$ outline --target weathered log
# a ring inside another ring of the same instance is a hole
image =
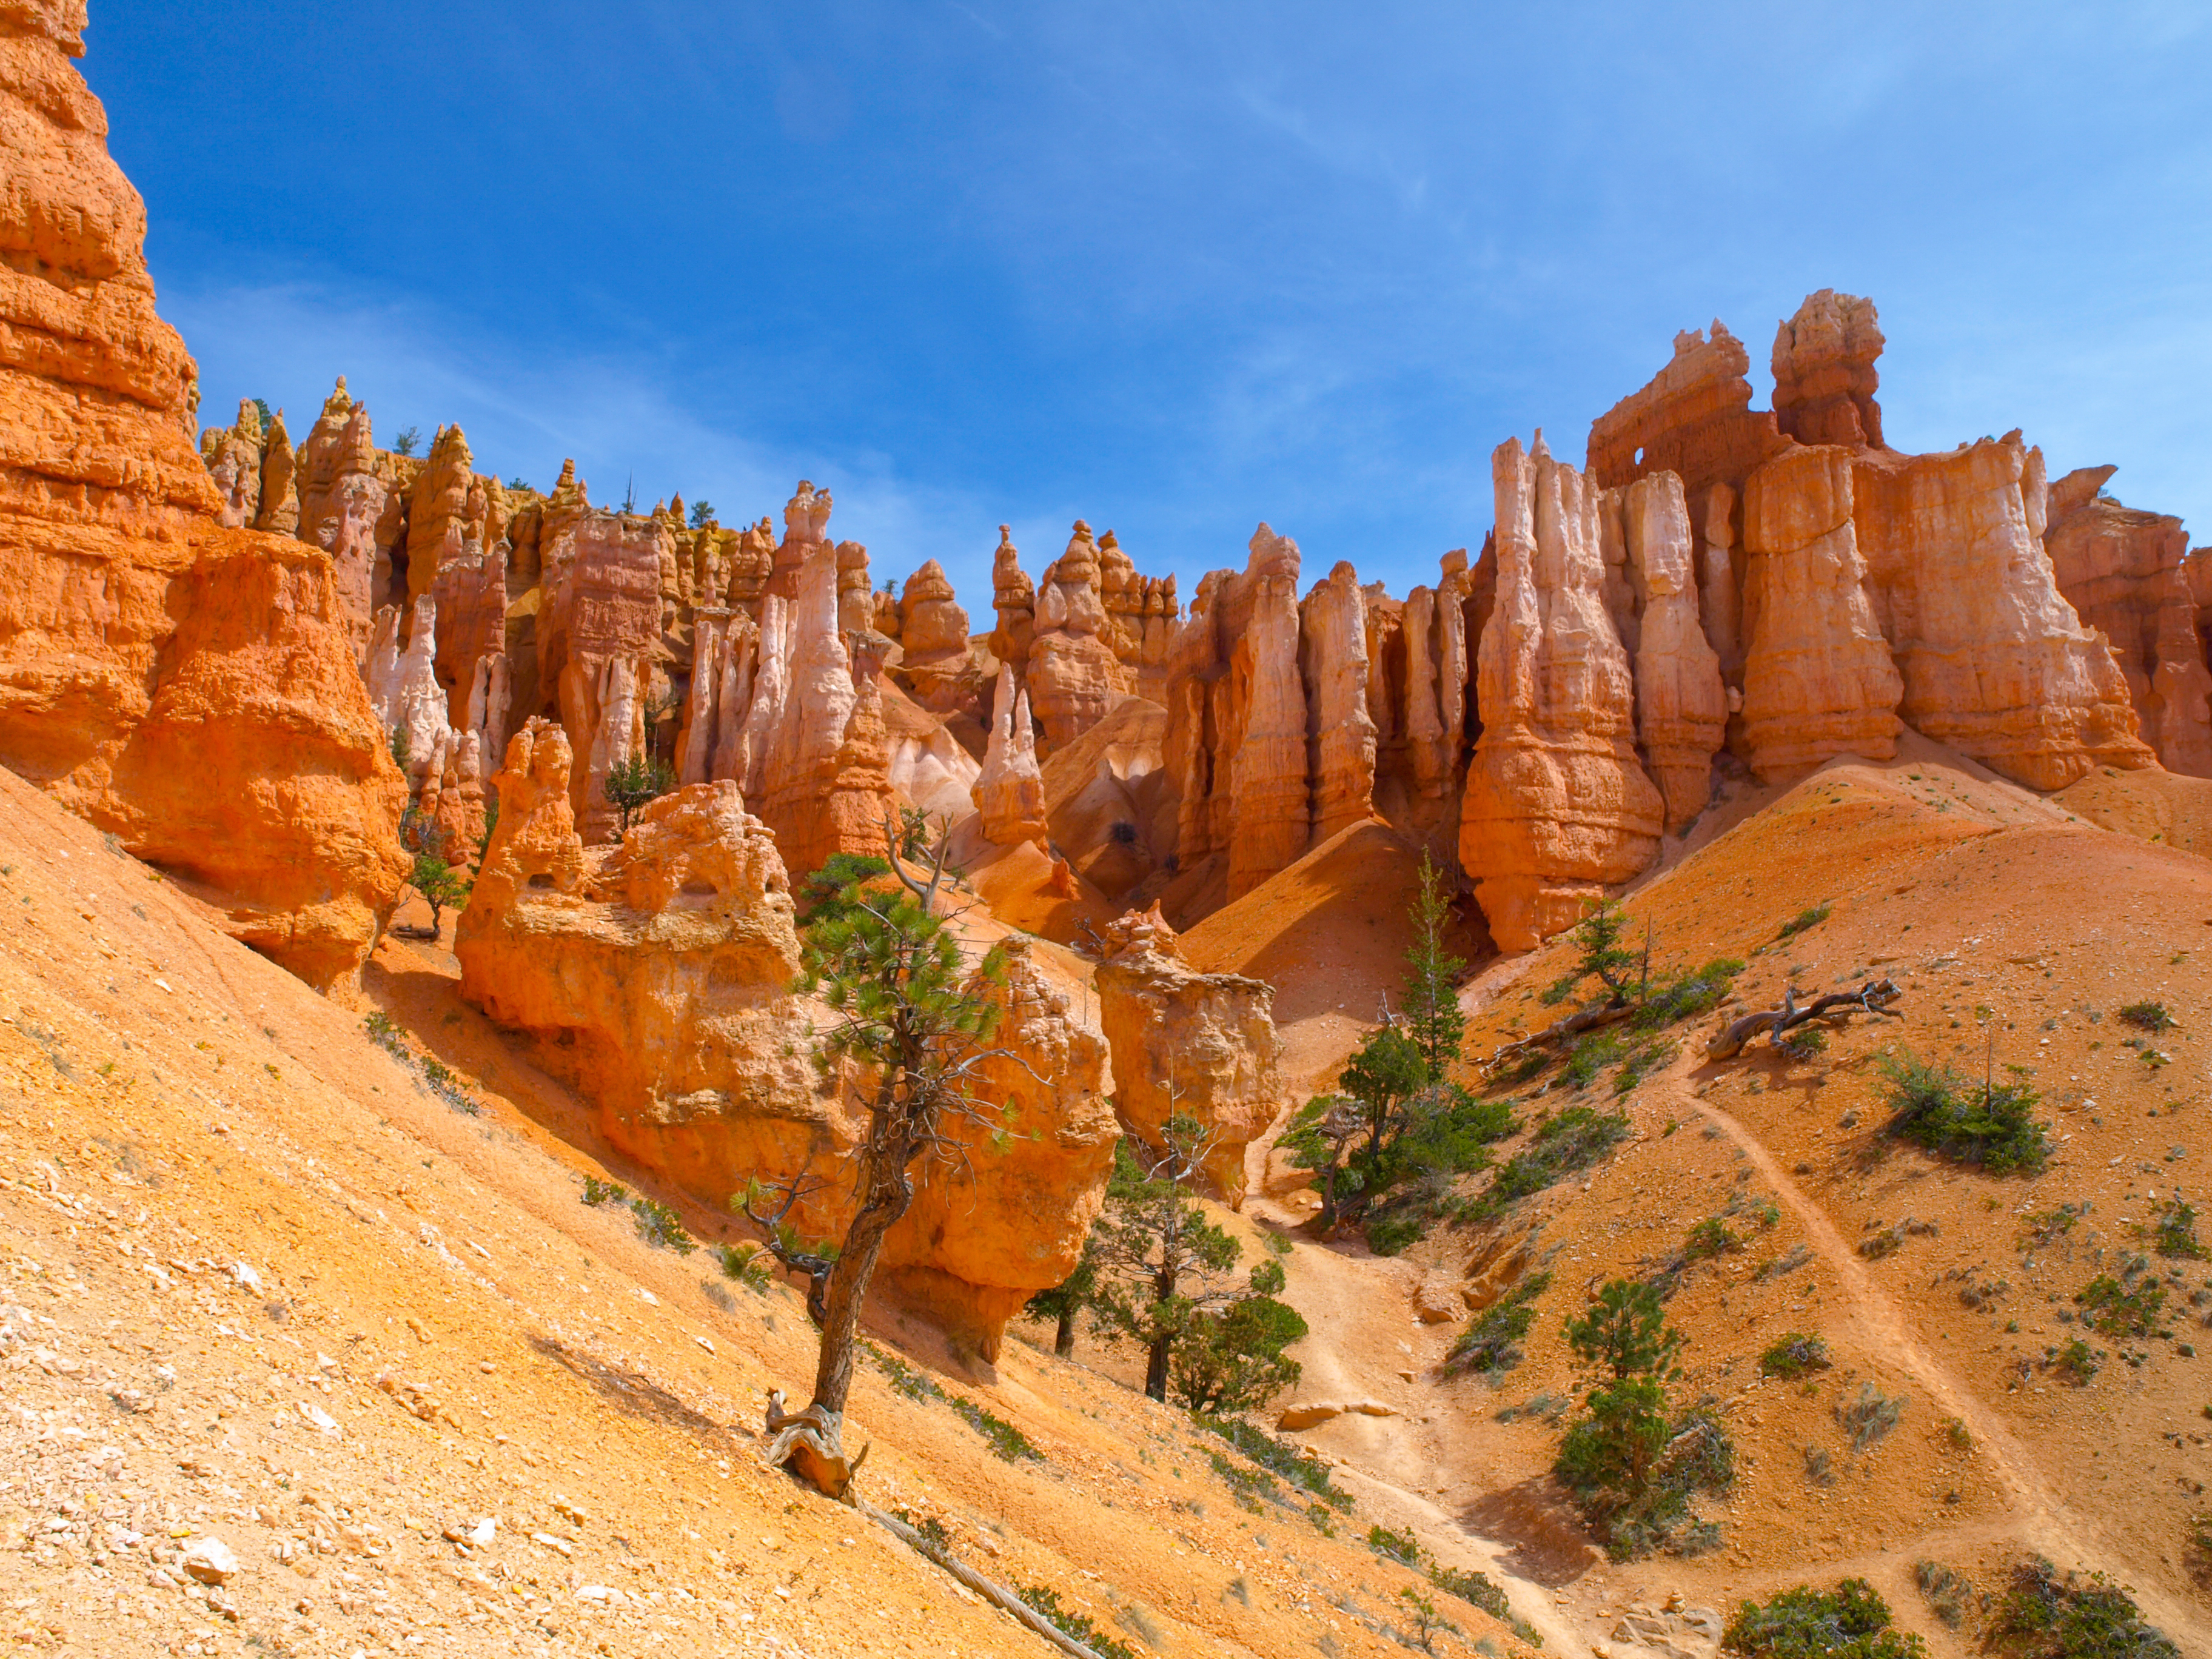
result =
[[[934,1565],[939,1565],[969,1589],[981,1595],[1074,1659],[1098,1659],[1093,1649],[1066,1635],[1004,1586],[981,1575],[964,1564],[932,1548],[926,1539],[912,1527],[860,1500],[856,1506],[866,1515]]]
[[[1540,1031],[1499,1048],[1485,1063],[1485,1071],[1498,1070],[1510,1058],[1530,1049],[1626,1019],[1636,1012],[1634,1006],[1622,1001],[1590,1004]]]
[[[1887,1018],[1903,1018],[1886,1005],[1900,998],[1903,992],[1892,979],[1887,977],[1865,982],[1856,992],[1826,994],[1801,1007],[1796,1002],[1794,988],[1787,988],[1781,1006],[1743,1015],[1726,1024],[1709,1042],[1705,1055],[1710,1060],[1734,1058],[1761,1031],[1770,1032],[1770,1040],[1778,1048],[1783,1034],[1813,1019],[1858,1012]]]

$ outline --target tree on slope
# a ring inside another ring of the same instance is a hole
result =
[[[1158,1149],[1127,1138],[1118,1144],[1104,1211],[1094,1228],[1087,1253],[1097,1279],[1091,1301],[1097,1323],[1108,1337],[1139,1345],[1146,1356],[1146,1393],[1164,1402],[1171,1380],[1194,1410],[1249,1410],[1296,1381],[1299,1369],[1281,1350],[1306,1334],[1304,1321],[1272,1296],[1285,1282],[1279,1262],[1264,1261],[1240,1283],[1234,1270],[1242,1255],[1241,1244],[1207,1217],[1194,1192],[1218,1133],[1198,1120],[1178,1110],[1164,1124]]]
[[[886,893],[854,884],[805,933],[796,993],[822,998],[837,1018],[816,1040],[816,1062],[826,1072],[850,1063],[867,1079],[866,1127],[854,1162],[859,1204],[836,1249],[820,1300],[820,1347],[811,1401],[805,1412],[786,1416],[776,1395],[769,1424],[778,1435],[769,1451],[830,1496],[843,1496],[854,1467],[842,1449],[842,1421],[851,1385],[860,1315],[886,1237],[912,1204],[917,1179],[947,1178],[967,1166],[962,1126],[996,1126],[1000,1112],[976,1092],[980,1066],[1012,1051],[989,1047],[1000,1012],[987,988],[1005,980],[1004,954],[994,948],[970,971],[936,906],[946,885],[945,848],[940,841],[924,880],[898,871],[901,889]]]
[[[1449,911],[1441,875],[1425,854],[1410,911],[1414,936],[1407,953],[1402,1012],[1371,1031],[1342,1068],[1334,1093],[1316,1097],[1297,1113],[1279,1143],[1294,1164],[1317,1173],[1324,1200],[1317,1226],[1326,1235],[1341,1220],[1364,1220],[1395,1190],[1414,1182],[1431,1188],[1487,1163],[1485,1147],[1512,1129],[1510,1107],[1477,1100],[1449,1075],[1460,1055],[1467,1023],[1457,1000],[1457,975],[1465,964],[1444,947]],[[1427,1206],[1416,1202],[1413,1212],[1368,1228],[1370,1245],[1390,1254],[1418,1235]]]

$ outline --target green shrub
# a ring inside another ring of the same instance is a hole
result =
[[[1699,1553],[1718,1543],[1717,1529],[1692,1515],[1689,1500],[1699,1491],[1724,1492],[1734,1480],[1734,1449],[1717,1418],[1700,1407],[1670,1421],[1663,1387],[1655,1377],[1632,1376],[1593,1390],[1586,1399],[1589,1414],[1572,1426],[1563,1441],[1553,1468],[1614,1560],[1633,1559],[1661,1549],[1680,1554]]]
[[[653,1199],[640,1196],[630,1199],[629,1205],[637,1234],[650,1246],[672,1249],[682,1255],[687,1255],[697,1248],[674,1209]]]
[[[1200,1414],[1194,1419],[1199,1427],[1229,1442],[1248,1459],[1340,1510],[1348,1510],[1354,1505],[1352,1496],[1331,1483],[1328,1464],[1300,1445],[1276,1437],[1238,1418]]]
[[[1513,1617],[1506,1595],[1498,1585],[1480,1571],[1459,1569],[1431,1564],[1426,1576],[1438,1588],[1499,1620],[1509,1620]]]
[[[2160,1255],[2172,1259],[2202,1259],[2206,1252],[2196,1235],[2197,1210],[2185,1200],[2177,1198],[2165,1202],[2149,1233]]]
[[[1744,969],[1744,962],[1733,958],[1716,958],[1695,970],[1657,984],[1628,1023],[1634,1030],[1650,1030],[1708,1013],[1727,996],[1731,980]]]
[[[1395,1532],[1376,1524],[1370,1527],[1366,1540],[1370,1549],[1382,1555],[1409,1565],[1418,1565],[1422,1553],[1417,1539],[1411,1532]]]
[[[2147,1624],[2126,1590],[2101,1574],[2059,1576],[2050,1562],[2039,1559],[2015,1567],[2011,1590],[1997,1607],[1988,1634],[2009,1638],[2005,1650],[2026,1659],[2180,1659],[2180,1650],[2159,1630]]]
[[[1650,1073],[1664,1066],[1678,1051],[1678,1045],[1670,1039],[1651,1039],[1638,1044],[1627,1054],[1615,1076],[1613,1087],[1616,1097],[1629,1094]]]
[[[1919,1636],[1893,1629],[1891,1612],[1883,1598],[1864,1580],[1852,1577],[1829,1592],[1801,1586],[1771,1597],[1763,1607],[1746,1601],[1727,1628],[1725,1648],[1748,1659],[1920,1659],[1926,1650]]]
[[[1764,1374],[1794,1381],[1812,1371],[1831,1369],[1832,1362],[1827,1344],[1822,1337],[1792,1332],[1783,1336],[1761,1354],[1761,1370]]]
[[[723,1277],[743,1285],[757,1294],[765,1294],[773,1279],[773,1258],[761,1247],[750,1243],[735,1246],[725,1243],[715,1246],[715,1251]]]
[[[2111,1274],[2099,1275],[2073,1297],[2084,1310],[2084,1321],[2103,1335],[2114,1338],[2148,1336],[2154,1331],[2161,1316],[2166,1292],[2156,1280],[2144,1279],[2130,1288]]]
[[[1630,1132],[1626,1114],[1601,1115],[1588,1106],[1572,1106],[1539,1125],[1528,1146],[1496,1170],[1486,1195],[1490,1213],[1507,1203],[1541,1190],[1592,1164]]]
[[[1021,1601],[1072,1639],[1089,1648],[1100,1659],[1137,1659],[1136,1650],[1125,1643],[1102,1632],[1089,1615],[1063,1606],[1054,1591],[1047,1587],[1016,1585],[1016,1591]]]
[[[610,1203],[622,1203],[628,1199],[627,1190],[619,1184],[590,1176],[585,1176],[581,1197],[586,1205],[596,1207]]]
[[[1899,1422],[1907,1401],[1905,1396],[1885,1396],[1871,1382],[1863,1383],[1858,1395],[1848,1401],[1839,1401],[1832,1409],[1834,1419],[1850,1440],[1854,1451],[1863,1454],[1888,1435]]]
[[[1583,1035],[1570,1052],[1561,1073],[1561,1079],[1577,1091],[1589,1085],[1603,1069],[1625,1057],[1628,1050],[1615,1030],[1605,1030]]]
[[[1832,909],[1832,904],[1824,903],[1805,909],[1782,925],[1777,939],[1789,939],[1806,931],[1827,919]]]
[[[1916,1582],[1924,1599],[1947,1628],[1960,1630],[1974,1603],[1975,1593],[1971,1582],[1947,1565],[1924,1559],[1915,1564]]]
[[[2172,1028],[2176,1023],[2164,1004],[2154,1000],[2141,1000],[2124,1006],[2118,1011],[2118,1016],[2122,1021],[2139,1029],[2159,1034]]]
[[[1741,1251],[1744,1243],[1719,1217],[1709,1217],[1694,1224],[1690,1230],[1684,1249],[1685,1257],[1692,1261],[1715,1259],[1725,1254]]]
[[[2051,1154],[2046,1125],[2033,1119],[2039,1096],[2021,1084],[1976,1085],[1948,1068],[1929,1064],[1908,1053],[1882,1060],[1882,1070],[1891,1083],[1889,1131],[1929,1150],[1993,1173],[2040,1173]]]
[[[981,1436],[991,1451],[1004,1462],[1045,1461],[1044,1454],[1014,1426],[963,1395],[948,1396],[951,1409]]]
[[[902,1507],[891,1510],[890,1514],[921,1536],[921,1553],[938,1562],[944,1563],[952,1559],[951,1537],[942,1521],[934,1516],[921,1515]]]
[[[2046,1365],[2051,1371],[2072,1386],[2083,1387],[2097,1374],[2100,1368],[2090,1346],[2083,1340],[2076,1337],[2061,1348],[2047,1351]]]
[[[1453,1346],[1445,1364],[1448,1370],[1503,1371],[1518,1364],[1522,1356],[1517,1344],[1527,1334],[1534,1315],[1534,1301],[1548,1287],[1553,1277],[1548,1271],[1525,1275],[1487,1308],[1472,1318]]]
[[[1829,1045],[1826,1033],[1816,1025],[1806,1024],[1794,1027],[1777,1039],[1775,1046],[1791,1060],[1808,1060],[1826,1050]]]
[[[942,1389],[927,1376],[872,1342],[865,1342],[864,1349],[883,1371],[894,1391],[910,1400],[920,1401],[941,1400],[945,1397]]]

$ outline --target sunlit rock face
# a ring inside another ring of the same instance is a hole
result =
[[[276,516],[289,511],[288,441],[271,471],[272,434],[237,432],[214,445],[220,488],[194,444],[197,371],[181,340],[158,316],[143,258],[144,204],[106,152],[106,116],[70,60],[82,52],[83,6],[62,0],[0,11],[0,761],[118,838],[136,855],[205,884],[231,932],[320,988],[350,980],[396,902],[404,868],[394,832],[403,791],[354,664],[354,641],[329,557],[288,537],[252,532],[272,483]]]
[[[1128,915],[1105,931],[1107,955],[1097,970],[1100,1018],[1112,1054],[1115,1110],[1128,1132],[1158,1148],[1170,1116],[1195,1118],[1212,1138],[1202,1173],[1212,1194],[1235,1208],[1246,1192],[1245,1147],[1265,1132],[1286,1103],[1280,1069],[1282,1046],[1273,1020],[1273,988],[1261,981],[1232,975],[1200,973],[1182,958],[1169,927],[1156,911]]]
[[[756,1176],[811,1188],[793,1220],[808,1236],[837,1237],[851,1218],[850,1170],[872,1078],[851,1069],[819,1074],[810,1060],[815,1023],[832,1016],[789,994],[800,957],[787,878],[775,839],[727,780],[685,787],[645,806],[618,846],[586,847],[576,831],[569,788],[573,755],[559,726],[533,719],[514,737],[497,781],[501,813],[456,938],[464,996],[499,1022],[532,1033],[540,1061],[580,1089],[607,1139],[678,1185],[718,1206]],[[1004,1324],[1034,1291],[1060,1283],[1073,1268],[1101,1200],[1117,1129],[1105,1093],[1106,1042],[1080,1024],[1018,940],[1001,980],[975,979],[971,988],[1000,1006],[1000,1019],[973,1091],[975,1109],[953,1121],[946,1167],[933,1170],[883,1256],[884,1288],[985,1357],[994,1356]]]
[[[1628,658],[1604,601],[1601,501],[1577,471],[1550,457],[1540,437],[1533,453],[1511,439],[1492,457],[1497,507],[1497,586],[1493,607],[1480,639],[1478,682],[1481,731],[1468,774],[1459,832],[1459,857],[1500,949],[1525,950],[1578,920],[1585,902],[1644,870],[1656,859],[1666,806],[1635,757],[1634,687]]]

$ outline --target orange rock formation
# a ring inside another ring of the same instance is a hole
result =
[[[1108,955],[1096,970],[1102,1024],[1112,1052],[1115,1109],[1125,1129],[1157,1148],[1170,1116],[1188,1115],[1207,1127],[1213,1138],[1203,1165],[1213,1194],[1232,1207],[1240,1206],[1246,1189],[1244,1147],[1265,1131],[1285,1104],[1280,1070],[1282,1046],[1272,1018],[1273,989],[1263,981],[1230,974],[1200,974],[1181,957],[1172,931],[1156,910],[1145,914],[1130,913],[1105,930]]]
[[[2116,467],[2077,470],[2050,486],[2046,540],[2060,589],[2085,623],[2106,635],[2147,738],[2167,770],[2212,778],[2212,670],[2206,665],[2212,636],[2203,620],[2212,607],[2212,562],[2201,552],[2185,556],[2186,539],[2179,520],[2126,507],[2101,492]],[[2191,588],[2191,574],[2207,592],[2201,599]]]
[[[1479,696],[1482,728],[1466,779],[1458,853],[1499,948],[1523,951],[1578,920],[1585,901],[1646,868],[1656,856],[1666,806],[1638,763],[1632,743],[1635,700],[1628,659],[1602,599],[1603,564],[1598,495],[1572,467],[1553,459],[1540,436],[1532,453],[1510,439],[1492,459],[1497,503],[1497,594],[1479,646]]]
[[[821,1178],[796,1219],[809,1236],[836,1237],[849,1218],[852,1194],[842,1176],[860,1135],[865,1077],[819,1078],[808,1060],[811,1011],[787,994],[799,960],[788,880],[774,838],[728,779],[685,787],[645,806],[619,846],[586,848],[576,832],[570,785],[571,747],[558,725],[534,718],[513,739],[498,783],[501,814],[457,935],[463,995],[495,1019],[538,1036],[540,1060],[584,1091],[608,1139],[716,1206],[751,1178]],[[1066,1277],[1102,1200],[1115,1127],[1104,1096],[1106,1043],[1079,1024],[1018,942],[1003,985],[981,987],[1006,1009],[994,1045],[1012,1051],[981,1068],[978,1115],[952,1132],[973,1177],[933,1178],[885,1247],[884,1286],[988,1358],[1006,1322],[1030,1295]]]
[[[260,457],[228,452],[254,478],[218,491],[192,442],[197,371],[177,334],[159,319],[143,256],[144,204],[106,152],[106,114],[69,58],[82,52],[82,4],[44,3],[0,9],[0,760],[122,841],[135,854],[216,888],[231,932],[319,987],[352,975],[395,902],[404,866],[392,830],[403,791],[361,685],[330,560],[294,540],[240,529],[248,500],[260,515]]]

